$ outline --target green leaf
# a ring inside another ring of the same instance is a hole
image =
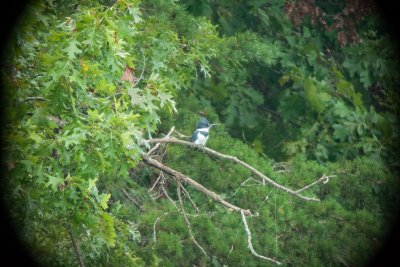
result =
[[[98,196],[98,200],[101,207],[105,210],[108,208],[108,202],[111,196],[111,194],[109,193],[105,194],[101,194]]]
[[[312,108],[319,113],[321,113],[325,108],[324,99],[325,101],[327,96],[326,94],[324,95],[318,92],[318,89],[314,82],[314,80],[310,78],[306,78],[304,82],[305,97],[307,101]]]
[[[104,212],[103,212],[101,216],[101,221],[102,233],[105,239],[110,247],[114,247],[115,245],[116,237],[116,233],[114,227],[114,218],[110,215]]]
[[[350,114],[350,110],[348,108],[345,104],[346,103],[340,102],[336,102],[334,105],[333,110],[334,114],[340,117],[340,118],[344,118],[348,116]]]
[[[346,126],[339,124],[335,124],[332,126],[334,129],[333,137],[336,139],[340,139],[338,140],[343,141],[347,138],[348,134],[348,128]]]
[[[50,186],[53,191],[58,191],[58,185],[64,183],[64,179],[62,177],[58,177],[47,174],[45,174],[49,179],[49,181],[44,185],[47,187],[49,187]]]
[[[73,40],[69,42],[67,47],[63,50],[67,53],[69,59],[72,60],[76,58],[76,54],[77,54],[81,53],[81,49],[78,48],[78,46],[79,42],[77,40]]]
[[[280,86],[282,86],[287,83],[290,79],[290,76],[289,75],[285,75],[281,77],[280,76],[279,82]]]

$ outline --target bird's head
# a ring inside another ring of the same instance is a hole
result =
[[[214,126],[220,125],[218,124],[210,124],[210,123],[205,117],[201,117],[197,124],[196,125],[196,129],[206,128],[209,129],[213,127]]]
[[[196,129],[205,128],[209,128],[210,124],[208,120],[204,117],[201,117],[199,121],[198,121],[196,125]]]

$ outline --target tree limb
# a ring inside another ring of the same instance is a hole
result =
[[[155,187],[158,183],[162,177],[162,173],[161,171],[157,179],[154,183],[152,187],[148,190],[148,193],[150,193]]]
[[[296,193],[299,193],[309,188],[314,185],[319,183],[322,182],[325,184],[328,182],[329,182],[329,178],[334,177],[336,177],[336,175],[331,175],[327,176],[324,174],[321,178],[306,186],[296,191]]]
[[[139,78],[138,79],[133,85],[132,87],[135,87],[140,81],[143,77],[144,71],[145,73],[146,61],[146,57],[145,57],[143,49],[141,49],[141,51],[143,58],[143,64],[142,71]]]
[[[254,249],[252,244],[252,240],[251,233],[246,220],[245,214],[242,211],[241,214],[242,220],[244,224],[248,242],[248,248],[250,249],[251,253],[257,257],[267,260],[279,265],[282,263],[278,261],[268,257],[258,254]]]
[[[136,199],[135,199],[129,195],[127,191],[123,188],[122,187],[122,191],[127,198],[139,208],[139,209],[143,211],[143,209]]]
[[[240,160],[236,157],[228,155],[223,154],[209,148],[202,146],[197,145],[193,143],[177,139],[173,137],[166,137],[162,138],[151,139],[146,141],[150,144],[167,143],[173,143],[187,146],[198,149],[206,153],[206,154],[211,155],[234,162],[248,169],[254,174],[261,178],[266,182],[285,192],[300,198],[306,201],[320,201],[318,198],[306,197],[302,195],[298,192],[288,188],[274,181],[270,178],[263,174],[253,167],[245,162]],[[311,184],[314,185],[315,183]]]
[[[156,243],[156,228],[157,224],[161,218],[172,213],[176,213],[180,211],[176,211],[174,212],[166,212],[161,215],[158,217],[157,218],[154,223],[153,226],[153,242]]]
[[[161,144],[162,143],[157,143],[154,147],[147,152],[147,155],[151,155],[153,153],[158,149]],[[173,132],[175,128],[176,127],[172,127],[171,129],[164,138],[169,138],[170,136]]]
[[[189,200],[193,208],[195,209],[196,213],[199,213],[199,209],[195,203],[190,196],[190,194],[189,193],[181,183],[179,183],[179,187],[180,186],[182,190],[185,194]]]
[[[178,211],[178,208],[173,200],[169,195],[163,185],[162,183],[161,187],[162,191],[164,194],[168,199],[175,207]]]
[[[48,101],[46,98],[38,96],[34,97],[29,97],[25,98],[22,102],[37,101]]]
[[[206,188],[202,185],[185,175],[168,167],[157,161],[152,159],[146,154],[142,154],[142,159],[148,164],[174,177],[179,181],[182,181],[193,186],[194,187],[198,190],[212,198],[216,201],[225,206],[237,212],[239,212],[243,211],[244,214],[248,216],[252,215],[251,211],[249,210],[245,210],[234,205],[228,202],[223,199],[217,194],[213,192]]]
[[[203,248],[201,246],[194,237],[194,236],[191,229],[191,225],[186,213],[184,207],[181,195],[181,188],[183,188],[180,182],[178,180],[177,183],[177,193],[180,205],[180,207],[188,229],[190,237],[195,244],[202,252],[208,258],[210,258]]]
[[[72,245],[73,245],[74,251],[80,267],[85,267],[85,266],[80,253],[79,247],[76,240],[75,240],[71,227],[71,226],[68,222],[67,227],[67,229],[70,236]]]

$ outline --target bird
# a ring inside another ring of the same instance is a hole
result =
[[[198,121],[196,125],[196,129],[193,133],[191,137],[191,142],[198,145],[205,146],[209,136],[209,131],[212,126],[215,126],[219,124],[210,124],[208,120],[204,117],[201,117],[199,121]]]

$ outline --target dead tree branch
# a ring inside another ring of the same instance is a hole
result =
[[[253,167],[247,163],[233,156],[223,154],[209,148],[197,145],[193,143],[181,140],[171,137],[165,137],[163,138],[147,140],[148,144],[169,143],[173,143],[199,149],[201,151],[205,152],[206,154],[214,156],[234,162],[250,170],[254,174],[261,178],[266,182],[285,192],[300,198],[306,201],[321,201],[317,198],[307,197],[302,195],[298,192],[288,188],[274,181],[270,178],[263,174]],[[315,181],[312,185],[316,184]]]
[[[48,101],[46,98],[38,96],[33,96],[35,97],[28,97],[26,98],[22,101],[21,102],[37,101]]]
[[[142,159],[148,164],[162,171],[171,176],[176,177],[177,181],[181,181],[191,185],[197,189],[198,190],[210,197],[221,204],[237,212],[239,212],[243,211],[244,214],[248,216],[252,215],[251,211],[249,210],[245,210],[234,205],[228,202],[223,199],[217,194],[213,192],[206,188],[202,185],[185,175],[168,167],[157,161],[151,158],[146,154],[142,154]]]
[[[73,245],[74,252],[77,259],[80,267],[85,267],[84,263],[81,256],[79,247],[77,241],[76,241],[72,231],[71,225],[68,222],[67,226],[67,230],[69,235],[71,239],[72,247]]]
[[[193,208],[195,209],[196,213],[199,213],[199,209],[195,203],[190,196],[190,194],[189,193],[181,183],[179,183],[179,187],[180,186],[182,190],[185,194],[189,200]]]
[[[162,183],[161,188],[163,193],[168,199],[175,207],[178,211],[178,208],[172,198],[170,197],[165,188]]]
[[[161,179],[162,177],[162,173],[161,171],[157,179],[154,183],[152,187],[151,187],[148,191],[149,194],[155,187]]]
[[[135,199],[129,195],[129,194],[123,187],[122,191],[127,198],[133,203],[141,210],[143,210],[143,209],[136,199]]]
[[[156,227],[158,223],[161,218],[172,213],[176,213],[179,211],[174,211],[176,212],[166,212],[161,215],[158,217],[157,218],[154,223],[153,226],[153,242],[156,243]]]
[[[156,150],[160,147],[161,143],[157,143],[154,147],[147,152],[147,155],[150,155],[156,151],[158,151]],[[175,127],[172,127],[171,129],[164,138],[169,138],[170,136],[174,131]]]
[[[243,221],[245,228],[246,233],[247,235],[248,247],[253,255],[262,259],[270,261],[276,264],[281,265],[281,262],[278,261],[273,259],[259,254],[255,251],[253,247],[252,242],[251,232],[248,226],[245,215],[242,211],[241,213],[242,221]]]
[[[324,174],[321,178],[310,184],[296,191],[296,193],[299,193],[307,189],[316,184],[323,182],[325,185],[328,181],[329,183],[329,178],[334,177],[336,177],[336,175],[331,175],[327,176]]]
[[[208,258],[210,258],[203,248],[201,246],[197,241],[194,236],[192,232],[191,225],[186,213],[184,207],[181,195],[181,188],[183,188],[180,182],[178,180],[177,183],[177,193],[180,205],[181,210],[189,232],[190,237],[195,244],[202,252]]]
[[[146,64],[146,59],[143,49],[141,49],[141,51],[143,58],[143,64],[142,71],[139,78],[137,80],[133,85],[134,88],[143,78],[144,72],[145,72]]]

